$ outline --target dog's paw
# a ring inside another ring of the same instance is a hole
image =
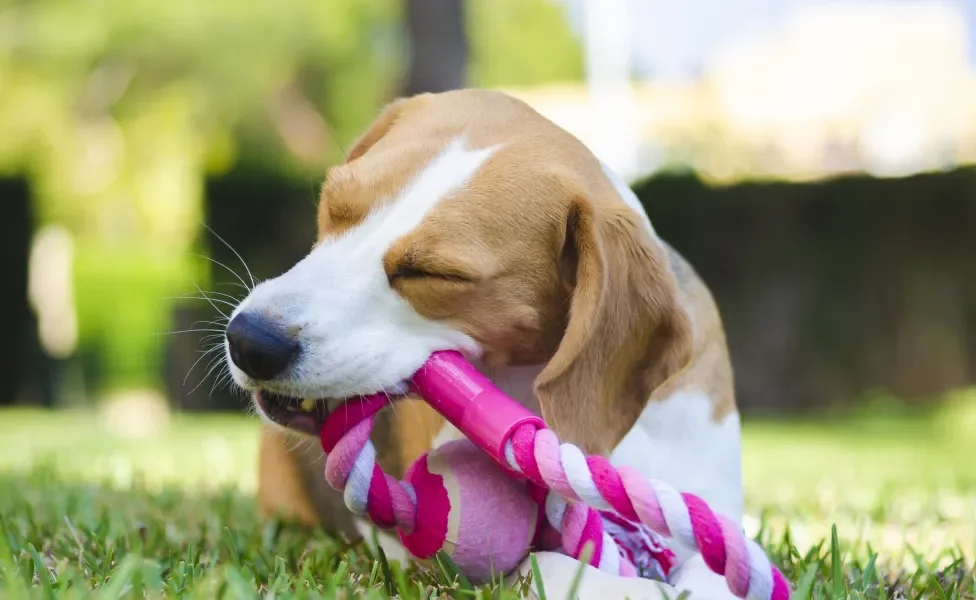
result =
[[[570,557],[560,553],[550,552],[538,552],[523,561],[515,573],[510,575],[507,583],[511,585],[514,580],[532,573],[532,556],[537,562],[542,581],[537,581],[534,576],[531,581],[529,599],[540,600],[539,587],[541,583],[546,598],[562,600],[676,600],[679,594],[673,587],[667,584],[647,579],[614,576],[589,565],[584,566],[575,598],[571,599],[569,595],[577,575],[581,567],[581,563]]]

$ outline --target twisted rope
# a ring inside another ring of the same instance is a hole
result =
[[[380,528],[386,529],[397,528],[408,534],[414,532],[416,521],[416,495],[410,485],[398,480],[384,472],[377,462],[375,449],[369,437],[375,425],[375,414],[391,401],[384,396],[377,395],[354,401],[347,401],[330,414],[324,423],[320,438],[326,458],[325,477],[328,484],[334,489],[343,493],[344,503],[355,515],[367,517]]]
[[[699,549],[708,567],[726,578],[730,590],[739,598],[761,600],[788,600],[790,591],[785,576],[769,562],[761,548],[741,534],[737,526],[725,517],[714,514],[704,501],[692,494],[682,494],[663,482],[648,479],[628,466],[616,469],[603,457],[586,456],[578,447],[560,442],[551,430],[525,425],[515,430],[505,445],[506,466],[546,492],[544,502],[546,519],[561,535],[562,550],[578,560],[589,543],[592,549],[590,564],[612,574],[636,576],[632,548],[621,548],[606,530],[602,513],[621,516],[628,524],[610,520],[615,530],[625,527],[638,535],[650,533],[639,524],[662,536],[673,537],[685,545]],[[375,449],[369,437],[375,422],[374,415],[391,400],[383,394],[345,402],[326,418],[320,437],[326,457],[325,477],[330,487],[343,493],[345,505],[356,515],[365,517],[383,529],[397,528],[409,536],[416,528],[416,494],[410,485],[385,473],[377,463]],[[657,547],[653,537],[643,549]],[[665,576],[671,565],[661,564]]]
[[[525,425],[516,429],[505,445],[505,457],[509,468],[536,484],[550,489],[546,511],[553,525],[564,523],[558,514],[584,504],[599,510],[615,513],[627,520],[641,523],[663,536],[675,538],[688,547],[697,548],[710,569],[725,577],[730,591],[738,598],[784,600],[789,599],[789,585],[782,573],[772,565],[759,545],[744,537],[732,520],[713,512],[700,497],[680,492],[664,482],[648,479],[637,470],[629,467],[614,468],[606,458],[585,455],[577,446],[560,442],[551,430]]]

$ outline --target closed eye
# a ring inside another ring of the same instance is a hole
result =
[[[470,283],[475,280],[470,277],[456,273],[426,270],[422,268],[408,265],[400,265],[390,274],[389,279],[392,284],[396,280],[405,280],[436,279],[459,283]]]

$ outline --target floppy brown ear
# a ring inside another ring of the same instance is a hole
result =
[[[678,302],[677,285],[664,247],[628,207],[598,206],[581,194],[570,203],[560,261],[561,277],[568,291],[569,312],[567,327],[555,354],[534,382],[544,421],[565,441],[579,445],[587,452],[608,455],[638,419],[653,392],[691,362],[692,334],[689,318]]]
[[[428,93],[415,96],[395,99],[386,106],[356,141],[348,153],[346,162],[352,162],[363,155],[390,131],[403,114],[409,105]]]

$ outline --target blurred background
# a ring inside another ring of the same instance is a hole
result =
[[[576,135],[633,184],[660,234],[689,258],[712,288],[726,322],[742,413],[753,422],[816,422],[851,414],[906,415],[904,428],[917,427],[916,416],[954,407],[938,426],[969,436],[976,428],[972,386],[976,380],[976,86],[976,1],[654,0],[285,0],[243,3],[226,0],[0,0],[0,271],[3,275],[0,398],[4,435],[0,462],[14,469],[49,451],[68,461],[73,435],[60,409],[95,408],[88,435],[154,436],[200,412],[243,413],[247,401],[229,388],[213,346],[220,318],[243,293],[242,280],[276,276],[305,254],[313,244],[315,199],[324,173],[382,106],[398,95],[470,86],[505,89]],[[213,451],[252,460],[247,443],[229,442]],[[222,440],[209,424],[200,430]]]
[[[157,398],[169,409],[242,410],[245,403],[217,379],[222,369],[200,357],[216,319],[244,292],[236,275],[266,278],[281,273],[309,250],[314,236],[314,206],[323,174],[385,102],[399,95],[471,86],[503,89],[523,99],[576,135],[634,184],[659,232],[694,263],[714,291],[728,326],[742,409],[747,414],[821,413],[892,395],[908,403],[932,402],[976,379],[976,176],[969,166],[976,159],[976,3],[969,0],[823,3],[811,0],[686,1],[644,0],[285,0],[273,3],[7,0],[0,3],[0,177],[4,334],[0,339],[0,404],[85,406],[124,397]],[[212,292],[215,306],[200,298],[200,291]]]

